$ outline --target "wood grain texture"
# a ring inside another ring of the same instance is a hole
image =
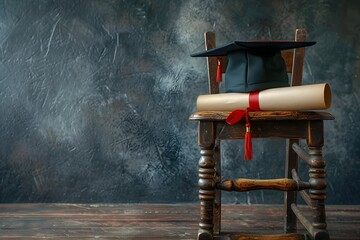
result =
[[[330,113],[324,112],[314,112],[308,111],[304,112],[298,111],[257,111],[255,112],[249,112],[249,116],[251,121],[266,120],[333,120],[334,118]],[[189,120],[199,120],[224,121],[231,112],[229,111],[200,111],[202,112],[197,112],[190,115]]]
[[[251,132],[252,138],[286,138],[307,139],[307,121],[293,121],[289,120],[279,121],[274,120],[272,121],[251,121]],[[245,122],[241,121],[234,125],[229,125],[225,123],[221,122],[216,124],[216,131],[218,139],[240,139],[244,138],[245,132]]]
[[[302,81],[303,68],[304,62],[304,56],[305,52],[303,47],[300,49],[295,49],[291,51],[292,55],[283,56],[287,67],[287,71],[292,73],[291,77],[290,86],[296,86],[301,85]],[[290,233],[296,232],[297,220],[294,212],[292,211],[291,206],[293,204],[297,204],[297,192],[295,191],[284,192],[284,202],[286,211],[284,228],[285,232]],[[299,144],[299,139],[286,139],[286,148],[285,171],[285,177],[291,178],[293,168],[296,172],[298,169],[298,162],[299,158],[297,154],[292,148],[293,144]],[[295,41],[306,41],[307,33],[305,29],[295,29]]]
[[[0,204],[0,239],[20,239],[24,240],[33,239],[74,239],[78,240],[89,239],[178,239],[193,240],[197,237],[199,209],[198,204]],[[222,228],[225,233],[240,232],[244,235],[254,233],[261,235],[270,234],[279,234],[283,232],[283,205],[236,205],[222,204]],[[360,238],[360,206],[335,206],[329,205],[327,209],[328,227],[332,240],[354,240]],[[309,216],[311,212],[306,208],[300,205],[300,209],[305,210],[305,214]],[[305,233],[304,228],[299,223],[299,233]]]
[[[291,73],[292,72],[293,60],[293,51],[283,51],[282,50],[281,55],[285,62],[286,68],[287,73]]]
[[[199,176],[198,184],[199,188],[200,210],[200,218],[198,236],[198,240],[203,240],[210,239],[213,234],[214,220],[214,212],[215,190],[215,173],[214,150],[215,141],[214,138],[214,127],[212,122],[199,122],[199,132],[202,132],[199,135],[198,143],[201,149],[201,157],[198,164],[199,168],[198,172]]]
[[[312,216],[312,220],[311,224],[313,228],[312,234],[315,239],[319,239],[326,240],[330,239],[327,229],[325,206],[326,192],[327,181],[326,178],[326,172],[325,168],[326,164],[322,154],[322,148],[324,144],[323,131],[323,121],[310,121],[309,124],[309,130],[308,143],[309,153],[310,157],[314,163],[312,167],[309,168],[309,182],[311,187],[309,190],[309,196],[311,200]]]
[[[306,218],[302,211],[293,203],[292,205],[291,203],[291,207],[294,213],[297,217],[301,223],[307,230],[312,235],[314,234],[314,230],[313,226],[312,226],[310,221]]]
[[[292,73],[291,77],[291,81],[290,85],[293,86],[298,86],[302,84],[302,80],[304,64],[305,50],[305,48],[297,48],[293,50],[293,63],[291,73]],[[304,29],[296,29],[295,36],[295,41],[305,41],[307,36],[306,30]]]
[[[213,218],[214,226],[214,233],[219,233],[221,229],[221,190],[219,189],[215,189],[215,193],[214,212],[214,220]],[[214,155],[213,155],[215,166],[215,182],[221,182],[221,158],[220,141],[217,141],[214,148]]]
[[[271,235],[247,234],[221,234],[223,235],[214,238],[214,240],[307,240],[307,237],[303,234],[275,234]]]
[[[285,192],[284,193],[284,206],[285,210],[284,223],[285,221],[284,228],[284,232],[289,233],[295,233],[297,228],[297,220],[296,216],[292,210],[290,205],[294,203],[297,204],[297,191],[287,191]],[[286,148],[285,171],[285,178],[289,178],[289,179],[293,178],[292,173],[293,170],[297,171],[298,167],[298,158],[299,158],[296,153],[291,147],[294,144],[299,143],[299,139],[287,139],[286,144]]]
[[[276,190],[287,191],[302,190],[307,189],[310,187],[309,183],[286,178],[278,179],[265,180],[249,179],[245,179],[239,178],[234,180],[225,180],[217,184],[217,187],[223,190],[230,191],[239,191],[237,192],[256,190],[264,189],[271,190],[269,189]]]

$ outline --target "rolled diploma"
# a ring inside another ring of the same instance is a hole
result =
[[[316,84],[299,86],[278,88],[274,88],[260,91],[259,96],[259,104],[261,110],[276,110],[280,111],[295,110],[299,111],[304,110],[315,110],[326,109],[331,106],[331,90],[329,84],[325,83],[320,84]],[[200,95],[197,100],[197,107],[198,111],[232,111],[238,109],[246,109],[249,105],[249,93],[221,93],[223,94]]]

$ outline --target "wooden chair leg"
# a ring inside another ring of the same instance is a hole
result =
[[[220,234],[221,228],[221,190],[216,188],[215,192],[214,219],[214,234]],[[214,153],[215,171],[216,171],[215,178],[216,183],[222,182],[221,181],[221,164],[220,141],[218,141],[214,149]]]
[[[309,182],[310,184],[309,195],[311,199],[312,206],[312,216],[313,236],[315,240],[329,240],[329,235],[326,229],[327,226],[326,221],[325,207],[326,191],[326,174],[325,169],[326,163],[322,156],[323,138],[323,121],[314,121],[309,124],[309,138],[308,140],[309,154],[314,165],[309,169]]]
[[[292,212],[291,205],[292,203],[297,204],[297,191],[285,191],[284,194],[285,217],[284,222],[284,232],[287,233],[296,233],[297,231],[297,218],[293,211]],[[285,170],[285,178],[292,178],[292,172],[291,174],[292,169],[298,170],[298,157],[296,153],[292,150],[292,146],[294,143],[298,143],[300,142],[296,139],[287,139],[286,157]]]
[[[210,147],[201,147],[201,158],[199,162],[199,195],[201,207],[200,210],[200,219],[198,236],[198,240],[204,240],[213,239],[213,226],[214,228],[213,220],[214,206],[215,192],[214,188],[215,184],[214,177],[215,172],[214,165],[215,167],[213,156],[215,151]]]
[[[215,186],[215,172],[214,149],[214,126],[212,122],[200,122],[199,127],[199,134],[198,143],[201,149],[201,157],[199,161],[199,186],[200,210],[200,219],[198,235],[198,240],[213,240],[213,230],[214,226],[213,222],[214,212]]]

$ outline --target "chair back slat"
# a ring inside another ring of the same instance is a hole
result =
[[[286,65],[286,69],[287,73],[292,73],[293,59],[293,51],[282,51],[281,54],[284,60]]]
[[[305,49],[306,48],[297,48],[293,50],[293,64],[291,73],[291,78],[290,85],[293,86],[297,86],[302,85],[302,80],[304,63]],[[307,34],[305,29],[296,29],[295,34],[295,41],[306,41]]]
[[[217,61],[216,57],[208,57],[207,60],[208,73],[209,93],[211,94],[215,94],[219,93],[219,85],[216,81]],[[209,50],[216,47],[216,42],[215,33],[213,32],[206,32],[204,33],[205,45],[205,50]]]

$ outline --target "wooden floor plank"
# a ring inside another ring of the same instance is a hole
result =
[[[0,239],[123,239],[195,239],[197,234],[199,211],[199,204],[0,204]],[[224,205],[222,209],[222,229],[226,232],[240,231],[244,233],[271,234],[278,234],[283,232],[283,206],[279,205]],[[360,206],[327,206],[328,229],[333,240],[345,240],[360,239]],[[305,233],[304,229],[299,223],[299,233]],[[312,213],[304,207],[300,208],[306,211],[307,215]]]

